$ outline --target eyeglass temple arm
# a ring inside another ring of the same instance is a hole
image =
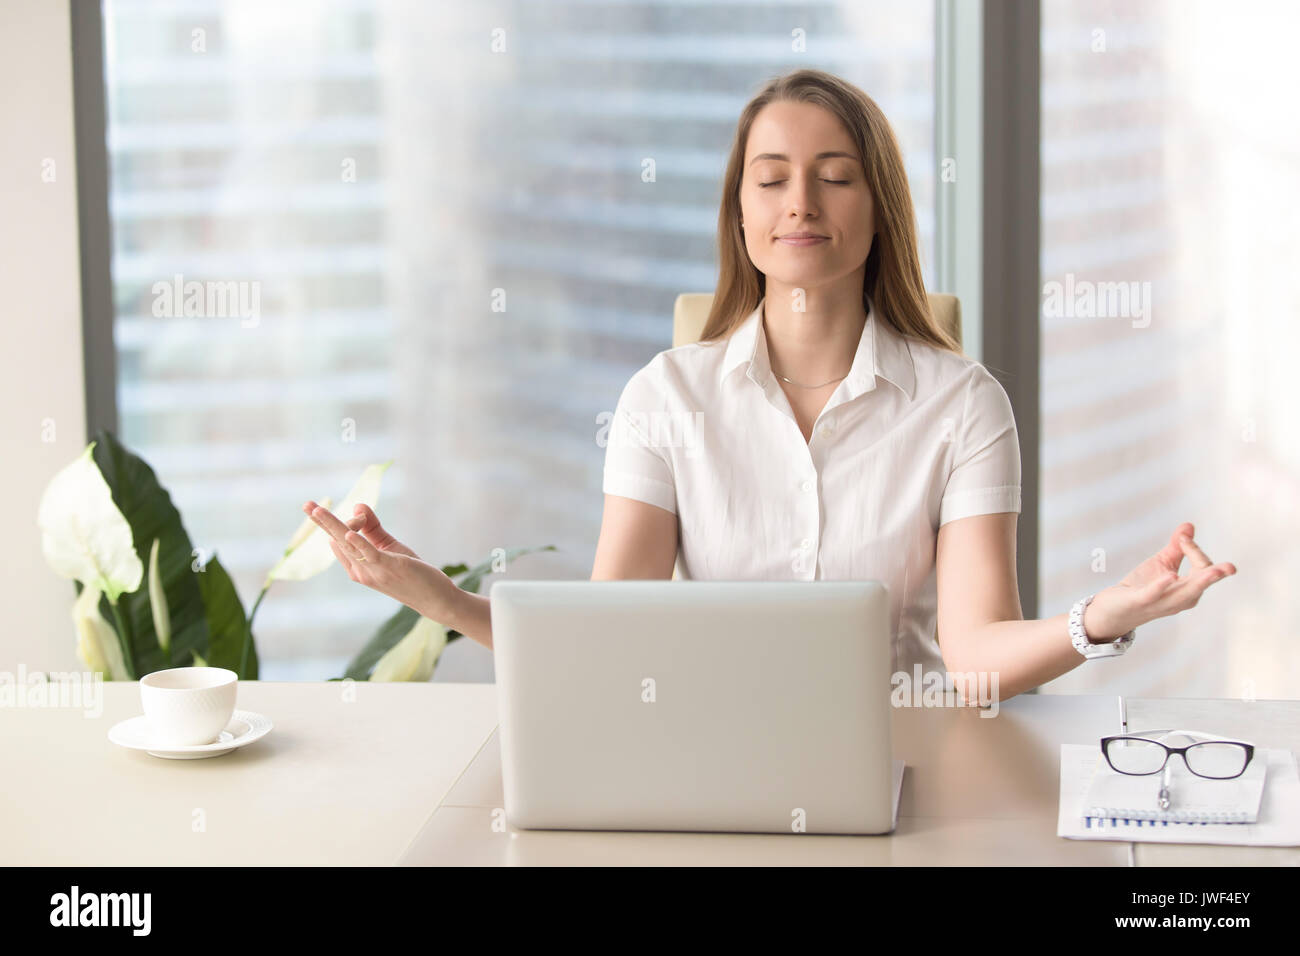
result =
[[[1192,730],[1154,730],[1145,732],[1146,735],[1160,734],[1157,739],[1162,741],[1172,736],[1185,736],[1196,737],[1202,740],[1208,740],[1238,743],[1249,743],[1248,741]],[[1144,733],[1130,733],[1124,736],[1143,737]]]

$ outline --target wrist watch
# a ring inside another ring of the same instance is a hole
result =
[[[1119,656],[1126,652],[1135,639],[1135,628],[1112,642],[1102,643],[1091,643],[1083,626],[1084,611],[1096,595],[1094,594],[1076,602],[1069,613],[1069,631],[1074,648],[1086,659],[1090,659]]]

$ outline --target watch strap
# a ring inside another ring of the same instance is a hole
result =
[[[1071,641],[1076,650],[1086,659],[1120,656],[1126,652],[1135,639],[1135,629],[1111,642],[1101,643],[1091,643],[1083,626],[1083,613],[1096,595],[1093,594],[1076,602],[1070,611],[1068,622]]]

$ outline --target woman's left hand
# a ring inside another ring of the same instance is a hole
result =
[[[1118,584],[1098,592],[1084,612],[1084,628],[1092,642],[1099,643],[1114,640],[1136,627],[1158,618],[1174,614],[1195,606],[1206,589],[1215,582],[1236,573],[1236,567],[1230,562],[1213,563],[1193,541],[1194,525],[1185,521],[1173,534],[1168,545],[1138,566]],[[1190,559],[1191,567],[1187,576],[1179,577],[1179,568],[1184,557]]]

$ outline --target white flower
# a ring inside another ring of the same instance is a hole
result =
[[[170,619],[166,596],[159,571],[159,561],[160,539],[155,538],[151,547],[148,576],[148,589],[154,626],[159,646],[165,653],[169,652],[170,636]]]
[[[306,517],[295,531],[284,551],[283,555],[288,555],[304,542],[313,531],[317,530],[318,526],[310,517]],[[317,501],[320,506],[328,510],[332,507],[333,499],[328,496]]]
[[[447,643],[447,629],[440,624],[422,616],[404,637],[384,654],[376,664],[370,678],[371,682],[412,681],[429,681],[438,658]]]
[[[109,680],[129,680],[125,667],[121,645],[116,633],[99,613],[98,606],[101,595],[100,590],[92,585],[86,585],[72,607],[72,615],[77,631],[77,654],[89,670],[101,673]]]
[[[305,525],[300,525],[292,537],[283,557],[267,576],[266,587],[274,580],[305,580],[323,571],[337,562],[329,545],[331,537],[308,517]],[[334,513],[343,522],[351,520],[356,503],[364,503],[375,509],[383,474],[392,463],[390,459],[387,463],[369,465]]]
[[[141,585],[144,569],[135,549],[131,527],[114,502],[108,485],[92,458],[93,441],[78,458],[55,475],[44,490],[38,509],[38,524],[42,532],[42,551],[51,568],[61,576],[79,581],[107,594],[114,605],[122,593],[134,592]]]

